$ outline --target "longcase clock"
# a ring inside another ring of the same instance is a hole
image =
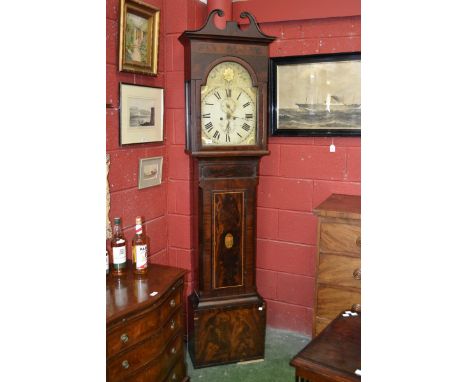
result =
[[[267,104],[268,44],[275,38],[261,33],[252,15],[245,12],[240,17],[249,19],[249,25],[241,30],[236,22],[228,21],[224,30],[217,29],[213,22],[214,14],[223,15],[222,10],[214,10],[209,15],[206,23],[200,30],[185,31],[180,38],[185,48],[185,66],[187,122],[186,127],[186,149],[194,159],[194,172],[192,189],[195,220],[193,226],[196,251],[194,291],[189,297],[188,307],[189,351],[195,368],[264,358],[266,314],[266,305],[256,288],[255,273],[256,251],[256,203],[258,179],[258,165],[261,157],[269,153],[267,149]]]

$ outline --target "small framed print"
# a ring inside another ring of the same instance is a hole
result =
[[[120,19],[120,35],[119,58],[119,70],[124,71],[145,74],[154,76],[157,74],[158,60],[158,47],[160,10],[151,6],[135,0],[121,0]]]
[[[158,88],[120,83],[120,145],[154,142],[163,142],[163,121],[164,99],[164,93],[162,88]]]
[[[141,189],[154,186],[161,184],[162,177],[162,173],[163,157],[153,157],[151,158],[141,158],[139,162],[139,175],[138,188]]]

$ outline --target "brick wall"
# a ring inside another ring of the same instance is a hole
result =
[[[191,235],[191,221],[193,217],[190,198],[191,176],[191,160],[189,155],[185,153],[185,98],[184,75],[184,49],[178,38],[186,29],[197,29],[204,24],[206,16],[206,5],[197,0],[164,0],[164,7],[165,11],[163,17],[166,24],[165,44],[166,92],[166,129],[168,133],[167,145],[168,161],[168,193],[167,206],[168,228],[168,242],[169,264],[178,267],[191,270],[194,254],[194,247]],[[189,295],[193,288],[192,273],[188,272],[186,279],[185,295]]]
[[[149,261],[154,263],[168,264],[167,245],[167,177],[168,167],[167,144],[168,128],[164,129],[164,142],[119,146],[119,82],[165,88],[165,42],[163,37],[159,41],[158,64],[158,75],[154,77],[118,72],[119,14],[119,0],[107,0],[106,25],[106,105],[106,152],[110,154],[111,161],[108,179],[111,198],[110,218],[121,216],[125,235],[127,239],[127,254],[129,259],[131,254],[131,240],[134,234],[135,217],[140,215],[144,218],[146,232],[150,239],[149,248]],[[138,190],[138,173],[139,159],[163,155],[163,172],[162,185]],[[144,0],[149,4],[161,9],[162,16],[164,14],[163,0]],[[160,36],[165,36],[164,17],[160,22]],[[165,112],[165,126],[169,118]]]
[[[107,0],[107,103],[112,105],[107,110],[107,150],[111,155],[111,167],[109,177],[111,196],[111,217],[121,214],[127,238],[133,237],[134,216],[141,214],[145,217],[147,232],[151,239],[150,261],[193,270],[193,240],[190,230],[192,211],[190,199],[191,161],[184,151],[185,131],[183,48],[177,39],[184,30],[201,28],[207,13],[206,5],[197,0],[145,0],[161,9],[159,60],[159,73],[156,78],[117,72],[118,42],[118,0]],[[360,194],[360,138],[269,138],[270,155],[262,158],[260,165],[260,178],[258,190],[257,265],[257,283],[260,293],[268,302],[268,325],[311,334],[313,288],[315,282],[314,265],[316,250],[316,220],[312,213],[313,208],[333,192]],[[278,37],[270,48],[270,57],[324,53],[360,51],[360,17],[318,18],[309,20],[264,22],[260,25],[264,32]],[[118,147],[118,81],[165,88],[165,135],[163,143]],[[163,181],[161,186],[137,190],[139,157],[164,156]],[[259,21],[265,19],[261,9],[268,10],[268,18],[275,17],[270,2],[263,0],[270,5],[258,8],[254,14]],[[233,16],[252,4],[258,5],[261,0],[234,3]],[[192,273],[187,274],[185,294],[190,294],[193,286]],[[333,142],[336,147],[336,153],[329,153],[329,145]],[[323,14],[333,14],[334,9],[325,9]]]
[[[311,211],[332,193],[360,194],[360,138],[303,138],[269,137],[271,155],[263,158],[260,164],[260,178],[258,191],[257,266],[257,283],[260,294],[266,298],[268,306],[268,326],[289,329],[311,335],[312,310],[315,279],[316,233],[317,220]],[[270,57],[360,51],[360,16],[310,20],[275,22],[260,24],[264,33],[278,37],[270,47]],[[337,148],[333,154],[328,148],[332,142]]]

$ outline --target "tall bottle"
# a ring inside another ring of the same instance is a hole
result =
[[[133,269],[134,273],[139,275],[146,274],[147,270],[147,239],[143,232],[142,221],[141,216],[136,217],[135,231],[135,235],[132,241],[132,249]]]
[[[115,217],[114,222],[113,233],[111,242],[112,256],[112,273],[115,275],[122,275],[126,270],[126,241],[122,231],[121,222],[120,217]]]

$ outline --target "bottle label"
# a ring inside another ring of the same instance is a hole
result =
[[[126,246],[121,246],[123,247],[114,247],[112,248],[113,254],[113,263],[116,264],[122,264],[126,262]]]
[[[134,248],[135,254],[134,252],[136,267],[138,269],[146,269],[147,267],[147,245],[135,245]]]

